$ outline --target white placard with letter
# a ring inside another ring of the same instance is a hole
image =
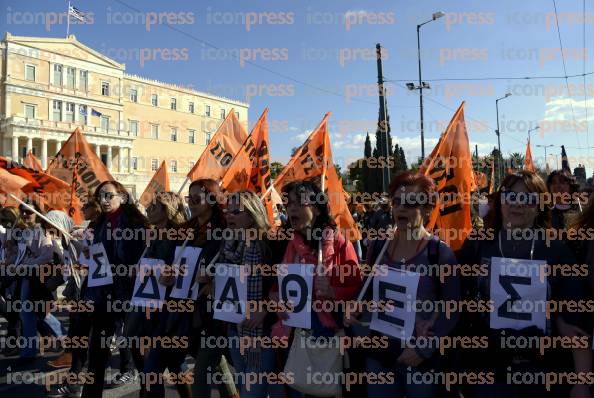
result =
[[[148,308],[161,308],[164,302],[166,287],[158,282],[162,271],[165,265],[164,261],[160,259],[146,258],[140,260],[136,276],[131,304],[137,306]]]
[[[312,294],[313,290],[313,275],[315,271],[315,264],[278,264],[278,274],[279,296],[280,301],[292,305],[293,312],[287,312],[288,319],[281,321],[284,325],[306,329],[311,329]]]
[[[198,247],[185,247],[178,264],[173,264],[173,270],[175,278],[175,282],[170,293],[170,297],[181,299],[189,299],[196,300],[199,290],[199,286],[193,283],[196,271],[197,263],[202,249]],[[179,253],[183,247],[177,246],[175,250],[175,254],[174,258],[178,258]]]
[[[491,261],[490,274],[490,298],[494,305],[494,311],[490,313],[490,328],[495,329],[502,329],[506,328],[520,330],[528,327],[535,326],[546,332],[546,312],[547,288],[546,277],[541,279],[541,273],[546,264],[545,260],[534,260],[493,257]]]
[[[102,243],[97,243],[89,246],[89,257],[82,255],[81,259],[81,263],[87,265],[88,269],[88,287],[93,287],[113,284],[113,276],[110,263],[104,247]]]
[[[396,269],[391,268],[385,265],[377,265],[378,268],[373,280],[373,299],[375,303],[392,301],[392,311],[386,310],[382,312],[378,311],[373,312],[371,321],[370,328],[389,336],[406,341],[410,340],[414,331],[416,313],[414,304],[416,300],[420,274],[415,272]]]
[[[246,319],[247,291],[247,276],[248,274],[246,265],[241,265],[218,263],[214,265],[216,270],[215,280],[214,319],[225,321],[232,323],[240,323]]]

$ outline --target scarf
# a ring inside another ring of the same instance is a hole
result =
[[[295,263],[314,264],[316,267],[316,274],[317,276],[318,252],[317,248],[313,250],[300,234],[295,234],[288,246],[283,261],[285,263]],[[335,253],[334,246],[335,242],[339,237],[332,228],[327,228],[323,231],[322,246],[322,262],[324,275],[329,278],[335,265],[333,262]],[[329,328],[336,328],[337,324],[333,318],[331,313],[316,311],[318,318],[323,326]],[[317,297],[315,287],[312,295],[314,300],[321,298]],[[325,306],[320,306],[318,308],[322,308]]]
[[[247,265],[249,269],[247,280],[247,300],[259,302],[263,299],[263,279],[260,271],[253,268],[257,265],[263,264],[263,251],[259,242],[253,242],[248,246],[244,240],[228,240],[224,242],[219,259],[220,262],[242,265]],[[261,369],[262,365],[261,346],[252,343],[249,348],[244,351],[244,360],[250,369]],[[253,339],[263,336],[263,326],[261,325],[252,329],[237,325],[239,339],[246,337]]]

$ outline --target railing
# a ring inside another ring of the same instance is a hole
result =
[[[74,122],[63,122],[29,118],[17,116],[15,116],[5,119],[4,125],[12,125],[28,127],[35,127],[40,129],[53,130],[68,132],[73,132],[76,128],[80,128],[84,133],[108,137],[134,137],[129,130],[115,130],[107,132],[100,127],[84,125]]]

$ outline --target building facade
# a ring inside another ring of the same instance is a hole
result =
[[[161,163],[165,160],[170,176],[172,189],[176,191],[212,136],[227,114],[233,108],[246,130],[248,123],[248,104],[200,92],[194,90],[125,73],[125,66],[78,42],[73,34],[66,38],[18,37],[7,33],[0,46],[0,153],[4,156],[20,162],[30,149],[46,167],[72,132],[79,126],[88,141],[116,179],[124,184],[138,198]]]

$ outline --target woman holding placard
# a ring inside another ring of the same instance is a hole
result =
[[[575,267],[575,256],[560,239],[546,239],[550,221],[549,207],[540,203],[547,191],[545,183],[537,174],[527,171],[518,171],[506,176],[494,198],[492,209],[485,219],[485,231],[469,235],[458,256],[461,265],[480,265],[481,271],[464,278],[463,295],[468,302],[486,303],[488,310],[464,314],[461,330],[473,337],[481,336],[488,339],[488,347],[467,349],[462,352],[462,363],[468,371],[490,376],[491,384],[467,385],[466,397],[522,397],[551,396],[550,389],[554,392],[552,396],[590,397],[587,385],[579,384],[572,387],[560,381],[545,385],[534,378],[538,373],[587,372],[591,367],[591,352],[587,343],[590,327],[586,318],[578,312],[569,312],[566,306],[558,307],[554,304],[564,302],[577,302],[586,299],[582,281],[575,272],[557,272],[558,266]],[[560,336],[571,341],[570,347],[544,343]],[[539,342],[527,346],[526,341]],[[474,237],[483,236],[479,241]]]
[[[139,260],[146,245],[144,240],[147,223],[145,218],[131,200],[125,187],[117,181],[107,181],[100,184],[95,191],[95,198],[101,206],[101,213],[95,224],[93,244],[89,249],[90,257],[86,257],[89,265],[89,273],[80,293],[84,300],[93,301],[93,312],[88,314],[86,321],[91,330],[89,342],[88,369],[94,376],[93,383],[84,384],[82,397],[101,397],[104,383],[105,370],[109,355],[109,341],[114,332],[117,319],[124,320],[125,312],[121,309],[126,309],[132,296],[134,280],[132,270]],[[134,373],[128,358],[120,358],[120,373],[114,379],[114,384],[131,383],[134,379]]]
[[[294,384],[288,384],[291,397],[313,396],[322,388],[313,381],[308,384],[308,378],[320,376],[329,381],[325,388],[333,393],[339,393],[341,387],[342,357],[340,352],[332,348],[328,351],[318,347],[316,342],[325,341],[324,347],[338,347],[337,341],[344,335],[342,328],[343,310],[343,303],[354,298],[361,285],[361,276],[357,255],[352,244],[340,232],[330,214],[327,195],[312,181],[297,181],[285,185],[282,190],[291,227],[295,231],[286,249],[282,263],[287,265],[300,264],[304,281],[308,274],[313,283],[309,297],[311,304],[303,314],[308,318],[299,321],[305,321],[303,326],[297,328],[285,368],[285,373],[295,375]],[[311,355],[321,355],[325,351],[324,369],[311,369],[312,374],[307,374],[307,365],[300,360],[300,353],[306,348],[300,347],[303,338],[311,342]],[[281,299],[287,299],[290,294],[281,283],[279,295]],[[289,329],[285,326],[284,335],[288,335]],[[286,318],[284,321],[297,325]],[[298,315],[292,312],[291,317]]]
[[[367,384],[368,397],[390,396],[397,397],[439,397],[441,382],[436,376],[445,366],[439,351],[439,343],[449,338],[458,320],[456,312],[448,314],[440,303],[458,301],[460,297],[460,283],[457,277],[442,272],[445,268],[454,266],[457,261],[450,247],[424,228],[437,202],[437,192],[433,180],[421,174],[406,172],[394,178],[389,188],[391,198],[394,227],[386,240],[379,239],[370,243],[367,260],[369,266],[373,265],[373,272],[364,292],[364,303],[373,303],[377,308],[367,308],[371,313],[370,337],[384,342],[379,349],[366,350],[366,371],[372,374],[383,375],[383,381]],[[362,315],[360,321],[356,319],[360,311],[356,311],[344,321],[358,329],[362,320],[369,321],[369,313]],[[391,300],[401,303],[391,309],[387,304]],[[378,289],[382,285],[387,287]]]

